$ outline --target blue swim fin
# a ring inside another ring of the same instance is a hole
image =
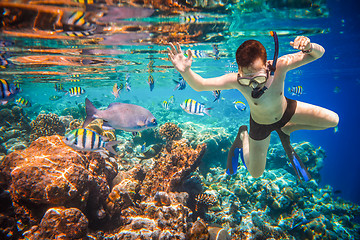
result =
[[[241,160],[245,167],[246,168],[245,162],[243,156],[243,149],[241,148],[235,148],[234,152],[234,156],[232,158],[232,167],[233,173],[231,174],[229,169],[226,170],[226,174],[231,175],[235,175],[237,172],[238,165],[240,156]]]
[[[299,162],[299,161],[296,157],[297,154],[293,154],[293,159],[292,163],[298,174],[298,175],[303,177],[306,182],[310,180],[311,177],[310,176],[305,167],[302,163],[303,162]]]

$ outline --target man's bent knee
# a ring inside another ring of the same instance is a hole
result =
[[[332,112],[331,116],[329,116],[328,126],[326,126],[330,128],[332,127],[336,127],[338,125],[339,121],[339,117],[337,113],[333,112]]]
[[[264,171],[264,168],[258,168],[254,169],[248,168],[248,170],[250,174],[253,178],[257,178],[261,177]]]

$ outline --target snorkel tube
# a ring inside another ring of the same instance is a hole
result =
[[[252,97],[255,98],[260,98],[264,93],[270,86],[273,80],[275,71],[276,70],[276,66],[279,50],[279,46],[278,39],[277,35],[275,31],[270,31],[270,35],[273,36],[275,45],[275,50],[274,55],[273,62],[269,67],[270,71],[270,75],[269,78],[265,84],[262,88],[258,87],[254,88],[252,92]]]

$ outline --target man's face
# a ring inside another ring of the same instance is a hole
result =
[[[240,78],[243,77],[248,78],[252,78],[258,76],[263,76],[261,77],[267,76],[266,66],[263,63],[261,59],[262,58],[257,58],[249,67],[245,67],[243,68],[239,67],[239,74]],[[266,81],[262,83],[259,84],[256,80],[256,77],[254,82],[252,79],[249,86],[254,89],[254,88],[259,87],[263,87],[266,82]]]

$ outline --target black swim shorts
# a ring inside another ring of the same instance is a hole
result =
[[[259,124],[254,121],[250,114],[250,127],[249,136],[254,140],[262,140],[266,138],[270,135],[272,131],[279,129],[280,129],[288,123],[293,115],[294,115],[297,105],[297,101],[295,100],[290,99],[286,98],[287,102],[287,107],[282,117],[279,121],[272,124]]]

